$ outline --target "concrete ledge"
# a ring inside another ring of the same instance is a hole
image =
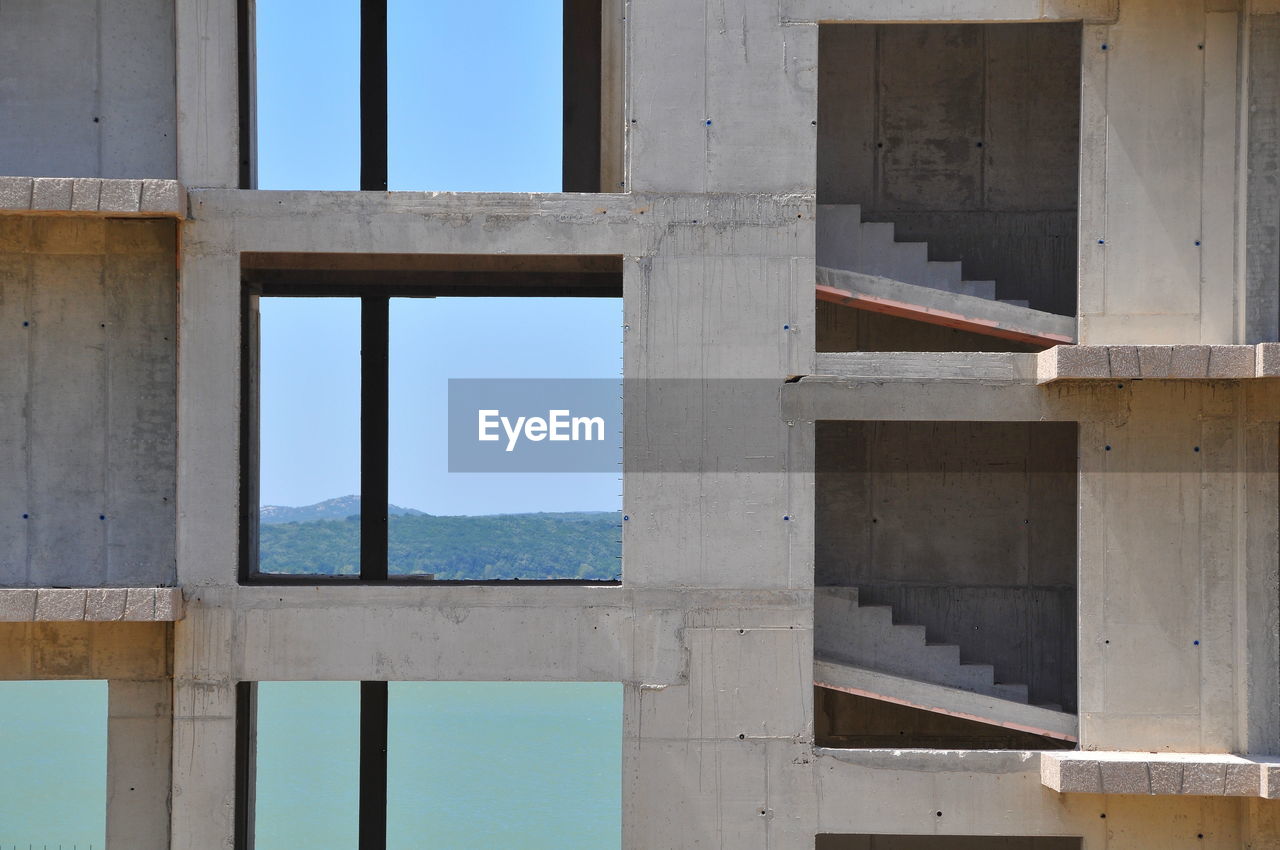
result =
[[[1280,759],[1222,754],[1200,754],[1125,752],[1063,752],[1041,753],[1041,781],[1043,785],[1061,793],[1222,796],[1280,798]]]
[[[1056,346],[1037,354],[1037,381],[1042,384],[1060,380],[1168,379],[1209,379],[1228,380],[1254,378],[1260,374],[1258,367],[1265,359],[1276,375],[1280,375],[1280,350],[1280,346],[1271,343],[1257,346],[1237,345],[1180,345],[1096,346],[1090,345]]]
[[[817,686],[973,721],[1068,741],[1076,741],[1078,737],[1078,721],[1075,715],[959,689],[915,680],[858,667],[836,659],[816,657],[814,663],[814,682]]]
[[[816,295],[819,300],[882,314],[1045,347],[1074,343],[1077,338],[1077,323],[1074,317],[1062,316],[1002,302],[905,283],[886,278],[849,271],[818,267],[816,271]]]
[[[18,588],[0,589],[0,622],[60,622],[89,621],[170,622],[182,619],[184,612],[182,592],[179,588]]]
[[[108,214],[114,216],[167,217],[186,218],[186,192],[177,181],[164,179],[128,179],[21,177],[0,177],[0,213],[51,213]]]

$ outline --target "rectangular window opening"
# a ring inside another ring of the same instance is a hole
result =
[[[355,846],[401,850],[460,847],[618,847],[621,843],[622,689],[620,683],[480,682],[264,682],[239,684],[238,846],[267,850],[312,846]]]
[[[622,13],[617,0],[478,0],[465,4],[422,3],[411,0],[240,0],[241,187],[270,189],[555,192],[622,191]]]
[[[313,257],[244,255],[241,580],[251,582],[533,582],[616,583],[621,581],[621,261],[612,257]],[[298,267],[323,263],[325,273]]]

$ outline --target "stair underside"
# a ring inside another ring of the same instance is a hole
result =
[[[1075,344],[1077,332],[1075,319],[998,301],[906,283],[856,272],[817,267],[817,299],[868,311],[901,317],[989,336],[1048,347],[1061,344]]]
[[[814,677],[816,686],[941,714],[1072,742],[1078,741],[1078,719],[1074,715],[936,684],[922,682],[855,666],[834,658],[819,656],[814,661]]]

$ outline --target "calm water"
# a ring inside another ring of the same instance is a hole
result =
[[[9,850],[12,846],[72,850],[103,850],[105,843],[107,683],[103,681],[0,682],[0,835],[0,847]]]
[[[616,848],[620,846],[622,687],[611,683],[394,683],[390,684],[388,846],[394,850],[465,848]],[[0,847],[101,850],[104,846],[107,694],[106,682],[0,682],[0,756],[5,768],[0,784]],[[341,683],[262,683],[259,687],[259,742],[257,784],[257,847],[261,850],[295,850],[302,847],[355,848],[358,801],[359,684]]]
[[[611,683],[432,683],[392,683],[389,688],[388,770],[388,847],[396,850],[471,848],[587,849],[620,847],[622,687]],[[258,850],[293,850],[300,847],[355,847],[357,826],[359,686],[355,683],[307,683],[260,683],[259,688],[257,842]]]

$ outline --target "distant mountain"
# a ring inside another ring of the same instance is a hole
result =
[[[471,516],[436,516],[397,509],[388,522],[388,568],[391,576],[433,575],[439,580],[544,579],[613,580],[620,575],[620,513],[608,512],[542,513]],[[359,570],[359,497],[344,497],[320,505],[344,504],[340,519],[264,520],[259,533],[259,565],[263,573],[298,575],[356,575]],[[310,508],[290,508],[282,510],[304,511]]]
[[[357,495],[348,495],[301,507],[271,506],[263,506],[260,510],[260,523],[267,524],[298,522],[309,522],[329,519],[340,520],[359,515],[361,508],[361,497]],[[423,516],[425,512],[389,504],[388,509],[389,515]]]

